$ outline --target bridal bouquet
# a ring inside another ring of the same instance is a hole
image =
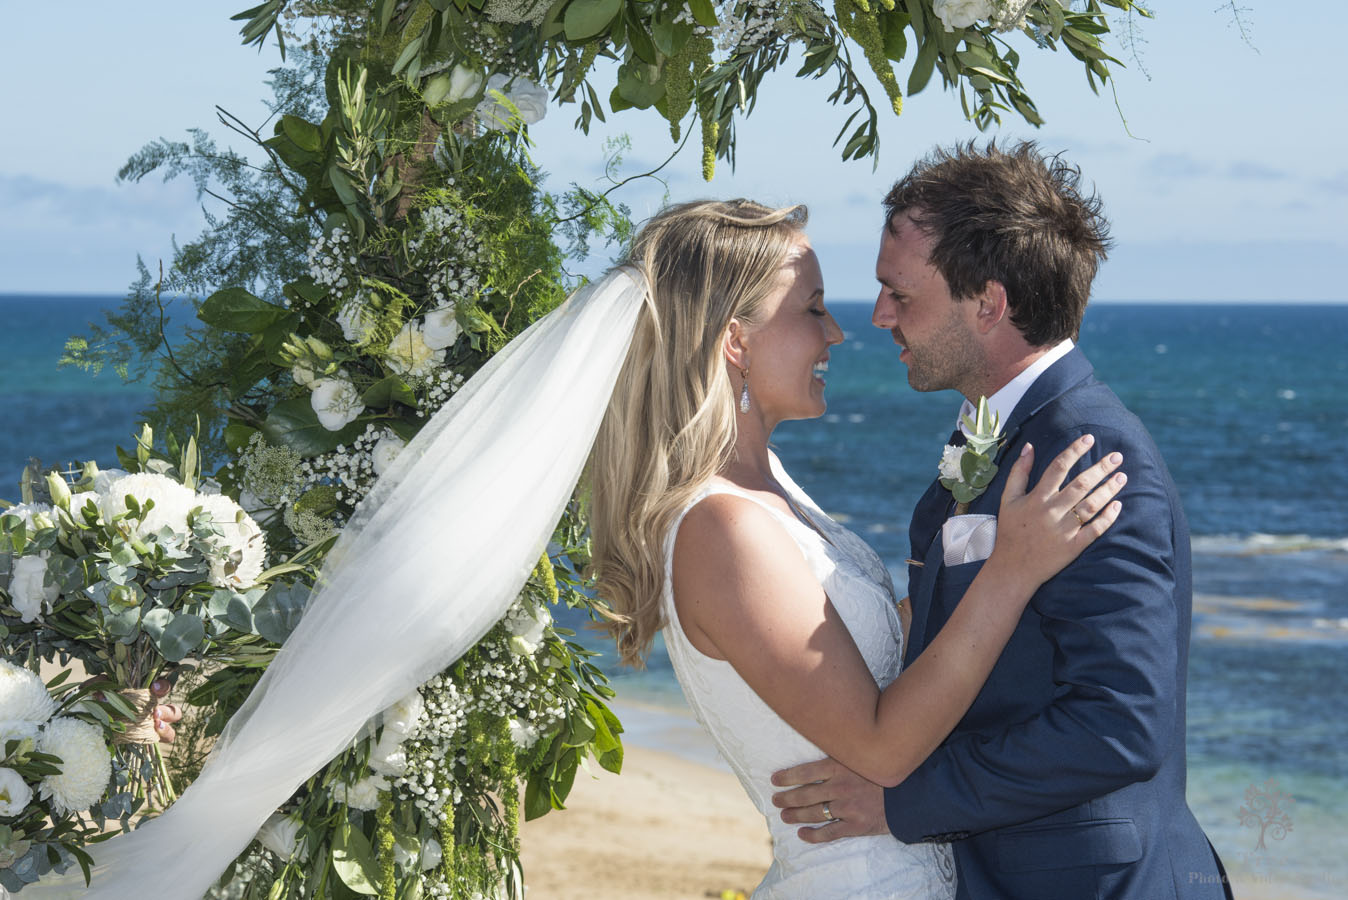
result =
[[[21,503],[0,510],[0,631],[5,657],[0,667],[0,882],[14,890],[71,858],[87,867],[82,845],[107,836],[108,818],[129,830],[133,821],[173,802],[175,795],[154,725],[154,714],[179,665],[223,664],[261,667],[297,622],[308,594],[306,586],[276,577],[305,567],[296,562],[265,572],[267,546],[260,528],[235,502],[197,479],[195,442],[182,449],[179,466],[152,456],[148,428],[136,453],[123,463],[138,471],[102,470],[88,462],[77,472],[24,473]],[[58,662],[64,669],[46,686],[35,672],[39,660]]]

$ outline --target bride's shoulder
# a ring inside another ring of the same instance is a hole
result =
[[[795,543],[779,519],[762,503],[750,497],[731,484],[719,485],[713,483],[687,510],[678,526],[674,546],[674,569],[697,567],[701,570],[752,567],[772,558]]]

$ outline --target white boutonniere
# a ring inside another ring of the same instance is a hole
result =
[[[951,491],[957,503],[956,515],[965,515],[970,503],[984,492],[999,470],[993,459],[1002,442],[1000,418],[989,410],[986,397],[980,397],[974,419],[965,416],[962,420],[968,436],[965,446],[946,445],[939,466],[941,485]]]

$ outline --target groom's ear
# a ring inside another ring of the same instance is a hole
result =
[[[986,335],[990,333],[1004,321],[1009,322],[1009,312],[1006,288],[1000,281],[988,280],[985,284],[983,290],[974,298],[978,304],[975,321],[979,333]]]
[[[748,350],[744,343],[745,330],[742,322],[732,316],[723,339],[723,351],[726,361],[732,366],[746,371],[749,367],[749,357]]]

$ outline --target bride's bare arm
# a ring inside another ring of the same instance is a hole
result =
[[[707,655],[728,660],[750,686],[785,721],[835,759],[878,784],[896,785],[922,762],[959,721],[974,700],[1036,588],[1071,562],[1116,520],[1120,504],[1112,500],[1123,484],[1121,473],[1100,483],[1122,462],[1118,454],[1110,454],[1063,487],[1065,476],[1092,444],[1087,435],[1057,457],[1032,491],[1025,491],[1032,458],[1023,454],[1010,471],[1001,505],[995,549],[938,636],[888,689],[880,691],[843,623],[788,533],[757,503],[729,494],[711,494],[688,513],[677,534],[672,583],[679,620],[692,644]]]

